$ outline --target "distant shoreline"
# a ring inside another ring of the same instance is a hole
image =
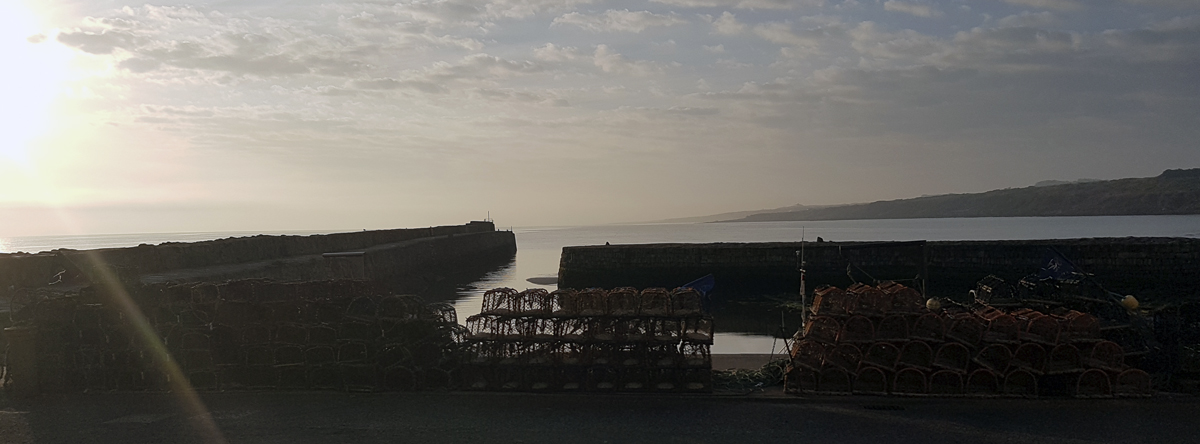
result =
[[[1200,168],[1185,170],[1167,170],[1157,177],[1077,182],[988,191],[983,193],[963,194],[951,194],[857,204],[783,211],[768,210],[738,218],[723,219],[716,222],[812,221],[996,217],[1144,216],[1183,215],[1200,214]]]
[[[707,222],[701,224],[733,224],[769,222],[848,222],[882,220],[912,220],[935,219],[1007,219],[1030,218],[1080,218],[1103,217],[1144,217],[1148,216],[1159,217],[1177,217],[1200,216],[1200,212],[1183,214],[1110,214],[1088,215],[1024,215],[1002,216],[939,216],[917,217],[870,217],[839,219],[807,219],[785,220],[723,220]]]

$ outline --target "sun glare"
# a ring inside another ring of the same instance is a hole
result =
[[[50,108],[60,91],[67,74],[71,51],[55,42],[51,33],[40,29],[38,17],[20,2],[0,2],[0,53],[6,58],[6,68],[0,71],[0,127],[0,164],[13,163],[25,170],[34,169],[32,148],[36,139],[47,131],[51,119]]]

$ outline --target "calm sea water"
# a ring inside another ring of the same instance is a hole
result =
[[[554,289],[554,285],[539,285],[528,282],[528,278],[556,276],[561,249],[565,246],[584,245],[657,243],[762,242],[813,240],[819,236],[828,241],[978,240],[1062,239],[1068,238],[1144,236],[1151,237],[1185,237],[1200,238],[1200,215],[1183,216],[1135,216],[925,219],[701,224],[656,224],[571,227],[537,227],[515,228],[518,250],[515,261],[488,274],[478,281],[461,286],[453,296],[460,320],[480,311],[483,291],[497,287]],[[0,238],[0,252],[26,251],[32,252],[61,248],[83,249],[134,246],[144,243],[154,244],[171,241],[189,242],[259,234],[317,234],[325,232],[225,232],[221,233],[171,233]],[[782,347],[782,343],[763,333],[717,332],[713,353],[767,353]],[[771,322],[779,313],[764,313],[764,322]]]

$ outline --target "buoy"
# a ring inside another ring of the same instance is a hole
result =
[[[937,311],[941,309],[941,303],[937,299],[931,298],[926,301],[926,308],[931,311]]]
[[[1133,295],[1127,295],[1121,300],[1120,304],[1128,310],[1136,310],[1139,306],[1139,302]]]

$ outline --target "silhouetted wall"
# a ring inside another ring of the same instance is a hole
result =
[[[141,275],[140,280],[145,283],[182,282],[216,282],[235,279],[266,278],[287,281],[356,278],[390,283],[389,290],[419,293],[429,279],[437,279],[462,269],[488,267],[509,261],[515,253],[515,237],[511,231],[491,231],[421,238],[406,241],[374,246],[360,250],[362,256],[326,258],[319,254],[281,258],[273,260],[179,270],[169,270],[159,273]],[[351,266],[347,274],[347,263]]]
[[[495,232],[494,224],[490,222],[472,222],[464,225],[354,232],[304,236],[278,236],[264,235],[188,243],[167,243],[134,247],[91,250],[86,251],[63,249],[34,254],[0,254],[0,294],[9,288],[33,288],[47,286],[61,270],[67,271],[64,278],[97,281],[97,264],[113,269],[122,275],[135,276],[184,269],[192,269],[219,265],[244,263],[327,253],[360,250],[422,238]],[[388,252],[377,252],[381,256],[388,256]],[[314,266],[314,271],[324,266]]]
[[[1100,238],[1092,239],[1007,241],[964,241],[913,243],[805,243],[804,250],[809,291],[822,283],[845,287],[854,281],[896,280],[909,285],[911,279],[927,275],[931,295],[946,295],[967,292],[980,279],[991,273],[1014,283],[1022,277],[1037,272],[1045,263],[1047,249],[1054,248],[1112,291],[1137,295],[1145,300],[1167,300],[1200,299],[1200,240],[1185,238]],[[717,243],[713,244],[660,244],[565,247],[560,260],[559,287],[568,288],[632,286],[637,287],[661,286],[671,288],[712,272],[718,285],[713,293],[725,295],[797,293],[799,243]],[[928,257],[927,273],[923,273],[923,261]]]

